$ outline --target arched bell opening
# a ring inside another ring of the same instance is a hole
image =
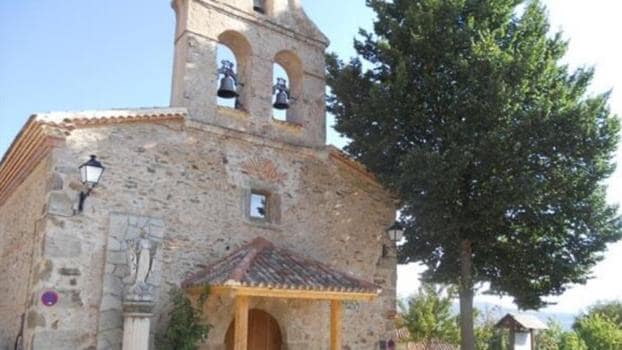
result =
[[[251,49],[250,45],[244,36],[237,32],[233,31],[225,31],[218,37],[217,54],[218,75],[217,84],[217,105],[247,111],[249,91],[250,89],[250,67]]]
[[[302,63],[298,56],[293,52],[289,51],[281,51],[274,57],[273,74],[274,85],[273,92],[273,109],[275,118],[303,125],[303,102],[303,70]]]
[[[257,309],[250,309],[248,317],[248,350],[282,350],[283,339],[280,326],[279,325],[275,318],[265,311]],[[228,328],[225,337],[225,346],[226,350],[234,350],[234,337],[235,321],[232,321]]]

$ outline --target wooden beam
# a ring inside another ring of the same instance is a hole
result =
[[[235,316],[234,343],[234,350],[247,350],[248,346],[248,322],[249,300],[248,296],[237,296],[235,300]]]
[[[331,308],[331,319],[330,323],[331,327],[330,342],[330,350],[342,350],[342,329],[343,307],[342,302],[337,300],[332,300],[330,310]]]
[[[224,295],[241,296],[264,297],[269,298],[292,299],[330,300],[353,300],[370,301],[377,297],[376,293],[347,292],[325,291],[300,290],[292,289],[280,289],[252,287],[231,286],[210,286],[210,292],[214,294]],[[186,290],[191,293],[199,293],[204,289],[200,287],[193,287]]]

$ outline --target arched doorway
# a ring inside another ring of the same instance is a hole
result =
[[[248,350],[282,350],[282,340],[280,328],[278,322],[269,314],[261,310],[255,309],[249,310],[248,327]],[[234,346],[233,342],[234,338],[234,321],[232,321],[227,331],[225,339],[226,349],[229,350],[233,350]]]

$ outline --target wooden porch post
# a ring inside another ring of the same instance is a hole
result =
[[[331,336],[330,334],[331,343],[330,350],[342,350],[342,326],[343,306],[341,300],[331,300]]]
[[[236,296],[235,303],[235,313],[234,346],[234,350],[247,350],[248,346],[248,317],[249,301],[248,296]]]

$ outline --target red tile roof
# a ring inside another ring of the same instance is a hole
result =
[[[357,293],[379,293],[380,287],[374,284],[356,278],[347,273],[339,271],[317,261],[301,257],[286,249],[275,247],[273,243],[263,238],[257,238],[250,243],[238,249],[228,256],[199,272],[182,283],[182,288],[188,288],[208,285],[210,286],[253,287],[298,290]]]
[[[184,120],[188,111],[184,108],[156,107],[154,108],[118,109],[103,110],[81,111],[55,112],[34,114],[35,120],[41,124],[68,129],[114,124],[144,122],[152,122],[175,120]]]

